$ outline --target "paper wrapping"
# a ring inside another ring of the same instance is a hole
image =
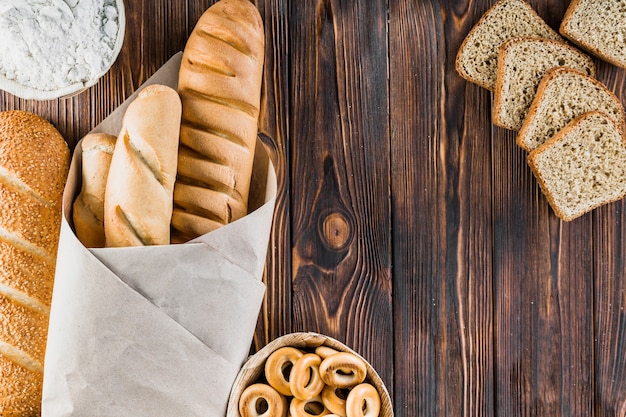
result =
[[[231,386],[248,354],[265,290],[262,278],[276,195],[276,176],[264,147],[258,141],[250,197],[251,207],[258,207],[241,219],[185,244],[141,247],[87,249],[79,242],[71,228],[71,206],[80,189],[81,171],[81,142],[75,149],[63,201],[63,215],[44,369],[42,417],[89,416],[107,417],[224,416]],[[158,82],[176,88],[181,56],[179,52],[141,87]],[[125,107],[135,98],[132,96],[94,130],[118,135]]]

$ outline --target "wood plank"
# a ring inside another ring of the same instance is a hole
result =
[[[469,29],[470,18],[452,15],[455,10],[435,2],[391,1],[390,6],[390,77],[392,145],[392,198],[394,210],[394,297],[397,334],[394,343],[398,366],[396,370],[396,402],[406,408],[402,415],[434,416],[439,415],[493,415],[493,387],[491,232],[491,215],[490,120],[486,117],[489,104],[487,92],[462,81],[453,69],[457,48]]]
[[[386,72],[387,54],[386,19],[386,1],[321,0],[289,3],[289,52],[291,114],[289,132],[291,167],[293,330],[320,332],[339,339],[362,354],[378,371],[391,391],[392,387],[392,343],[393,339],[390,266],[389,145],[388,120],[386,110],[388,101]]]
[[[595,393],[596,416],[626,416],[626,267],[624,261],[626,257],[626,247],[624,241],[626,222],[626,206],[622,201],[598,209],[598,213],[594,216],[594,240],[597,244],[594,249],[595,263],[595,294],[596,314],[594,322],[595,332]]]
[[[624,243],[626,238],[626,202],[622,200],[599,208],[591,215],[593,223],[593,253],[594,275],[593,287],[594,293],[594,342],[595,388],[594,392],[595,408],[595,415],[599,417],[612,416],[626,417],[626,247]],[[598,78],[623,101],[626,96],[626,71],[609,64],[598,62]]]
[[[270,238],[264,277],[266,285],[266,294],[257,326],[254,344],[256,351],[272,340],[291,331],[292,325],[291,248],[291,210],[290,193],[291,173],[289,136],[290,106],[289,84],[290,80],[289,56],[283,52],[289,48],[289,31],[291,26],[288,19],[288,2],[283,0],[256,1],[264,22],[266,40],[264,74],[259,125],[260,134],[270,153],[277,175],[278,188],[273,227]]]

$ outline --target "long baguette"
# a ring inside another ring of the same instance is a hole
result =
[[[172,224],[172,242],[182,242],[206,233],[246,215],[251,174],[257,135],[264,53],[264,33],[262,20],[256,7],[249,0],[219,0],[201,16],[186,44],[180,69],[178,91],[181,97],[183,107],[177,180],[175,185]]]
[[[64,139],[50,123],[36,115],[22,111],[5,111],[0,114],[0,416],[32,416],[40,414],[43,365],[61,219],[61,199],[69,165],[69,149]]]
[[[103,133],[93,133],[85,136],[82,141],[82,184],[81,191],[73,205],[73,219],[77,237],[87,247],[94,248],[103,247],[105,243],[104,228],[104,198],[109,169],[116,140],[115,136]]]
[[[150,85],[143,90],[126,110],[111,162],[105,193],[105,203],[104,222],[106,247],[120,247],[154,245],[166,245],[170,243],[170,226],[173,202],[173,189],[176,175],[178,142],[180,128],[181,106],[180,99],[175,89],[162,85]]]

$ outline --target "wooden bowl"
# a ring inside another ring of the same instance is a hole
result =
[[[394,414],[390,396],[385,386],[380,377],[371,365],[364,359],[354,351],[342,343],[330,337],[316,333],[307,332],[305,333],[291,333],[278,338],[271,342],[249,358],[240,371],[233,384],[227,409],[226,417],[241,417],[238,408],[240,397],[245,388],[261,379],[264,369],[265,362],[272,352],[282,347],[289,346],[304,349],[313,349],[322,345],[330,347],[336,350],[351,353],[362,359],[366,363],[367,373],[366,380],[372,384],[379,392],[381,399],[381,404],[380,417],[393,417]]]
[[[124,0],[115,0],[118,13],[118,32],[112,56],[110,60],[100,73],[95,74],[93,78],[80,83],[76,83],[53,90],[41,90],[25,85],[19,83],[0,74],[0,89],[8,92],[18,97],[25,99],[40,100],[51,100],[61,98],[68,98],[80,93],[96,84],[101,77],[107,73],[117,58],[121,50],[124,39],[126,22]]]

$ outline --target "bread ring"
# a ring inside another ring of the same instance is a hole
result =
[[[297,360],[293,366],[291,371],[289,380],[290,388],[294,397],[304,401],[309,400],[319,395],[324,387],[324,383],[320,377],[319,368],[321,361],[320,357],[313,353],[307,353]]]
[[[273,388],[268,385],[260,383],[249,385],[243,392],[239,401],[239,412],[242,417],[286,417],[288,408],[286,398]]]
[[[355,355],[347,352],[339,352],[323,360],[319,367],[319,372],[324,383],[331,386],[339,388],[349,388],[357,385],[365,380],[367,369],[364,361]]]
[[[381,403],[379,394],[375,387],[367,383],[362,383],[351,389],[346,400],[346,417],[378,417],[380,411]]]
[[[317,354],[323,360],[330,356],[339,352],[339,351],[327,346],[321,345],[322,346],[318,346],[315,350],[315,354]]]
[[[347,393],[344,389],[332,387],[326,384],[322,391],[321,395],[322,401],[325,406],[331,413],[336,414],[342,416],[346,416],[346,403]]]
[[[309,400],[301,400],[296,398],[292,398],[289,409],[289,413],[290,417],[316,417],[327,416],[331,414],[331,413],[324,405],[320,396],[319,395]]]
[[[303,353],[298,349],[291,347],[282,347],[273,352],[266,360],[264,371],[267,382],[282,395],[289,396],[293,396],[289,383],[289,375],[292,368],[296,361],[303,356]]]

